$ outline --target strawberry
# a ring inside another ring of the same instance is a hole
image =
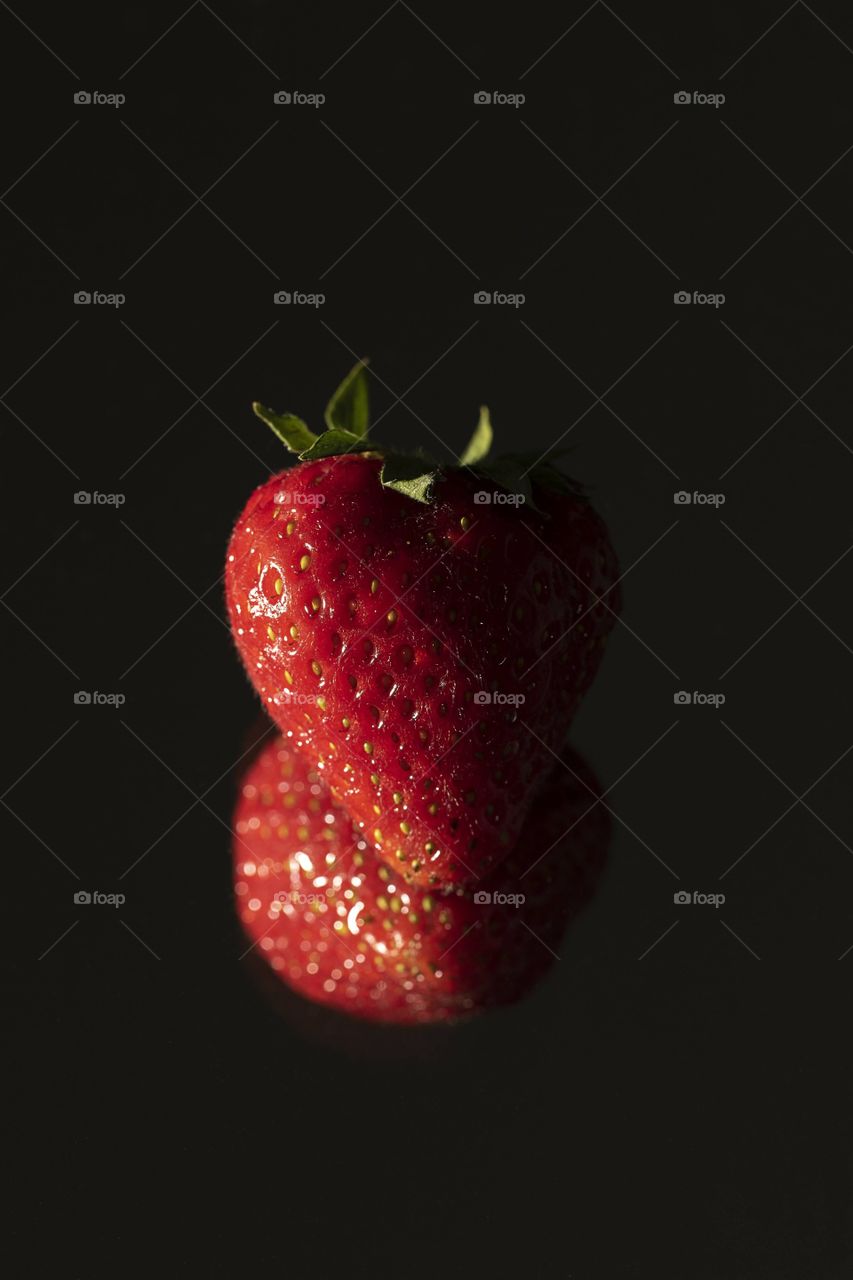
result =
[[[355,367],[326,410],[327,431],[317,438],[301,420],[255,406],[256,412],[300,457],[299,465],[266,481],[253,493],[231,536],[226,567],[226,594],[233,634],[248,673],[276,724],[318,770],[369,846],[407,883],[431,887],[475,882],[512,851],[539,783],[597,669],[619,606],[616,559],[603,522],[574,484],[547,461],[487,458],[492,434],[486,409],[459,467],[448,469],[381,450],[367,439],[367,386],[364,364]]]
[[[517,850],[479,886],[431,890],[406,886],[371,850],[343,808],[332,799],[320,771],[278,737],[263,748],[245,775],[234,818],[234,869],[237,910],[247,934],[278,977],[303,996],[361,1018],[403,1024],[450,1021],[517,1000],[549,969],[567,922],[589,898],[602,870],[609,831],[607,813],[596,801],[597,781],[574,754],[565,756],[567,769],[557,765],[526,822]]]

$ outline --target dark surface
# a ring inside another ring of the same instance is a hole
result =
[[[843,3],[784,4],[525,7],[503,17],[493,5],[291,6],[73,6],[0,12],[7,66],[0,89],[6,127],[4,236],[5,542],[6,759],[2,821],[13,905],[25,904],[25,936],[12,955],[25,1100],[14,1086],[27,1197],[14,1225],[29,1252],[41,1241],[60,1247],[63,1275],[90,1277],[103,1251],[122,1275],[151,1247],[161,1274],[250,1274],[261,1263],[307,1275],[475,1273],[742,1280],[844,1277],[850,1266],[849,988],[853,949],[853,836],[851,727],[853,244],[849,194],[853,159],[853,16]],[[607,875],[549,979],[523,1006],[448,1034],[389,1037],[281,1015],[259,987],[231,907],[227,825],[256,706],[224,628],[220,578],[227,533],[252,488],[283,463],[280,447],[248,411],[254,397],[317,422],[328,393],[358,355],[371,355],[384,438],[458,452],[487,400],[501,441],[544,448],[571,427],[575,466],[609,521],[626,576],[624,621],[571,735],[604,781],[617,824]],[[78,888],[126,893],[121,909],[74,906]],[[476,288],[525,293],[523,307],[474,306]],[[325,293],[322,308],[274,306],[276,289]],[[122,308],[73,305],[76,289],[125,293]],[[723,708],[673,705],[680,688],[726,694]],[[76,689],[123,693],[123,708],[73,705]],[[327,94],[323,107],[273,105],[279,88]],[[673,305],[677,288],[726,294],[722,307]],[[476,89],[526,94],[524,107],[472,105]],[[726,494],[723,508],[674,505],[677,489]],[[122,508],[73,505],[75,490],[125,494]],[[673,904],[676,889],[726,894],[724,907]],[[126,94],[121,108],[73,104],[75,90]],[[674,105],[678,89],[726,94],[724,106]]]

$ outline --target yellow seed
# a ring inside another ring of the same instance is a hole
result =
[[[383,896],[385,895],[381,895],[376,899],[377,907],[381,910],[388,911],[389,905],[388,900]]]
[[[291,521],[286,524],[286,532],[288,536],[292,535],[296,527],[295,522]]]
[[[364,858],[362,853],[358,851],[354,853],[353,858],[354,865],[358,867],[363,866],[364,862]]]
[[[316,703],[322,710],[326,710],[326,701],[325,697],[320,696],[316,698]]]
[[[378,579],[372,579],[370,586],[370,590],[371,594],[376,594],[379,587],[379,583]]]
[[[395,804],[399,805],[404,799],[403,792],[395,791],[392,798]]]
[[[434,842],[430,840],[425,843],[424,848],[426,853],[430,854],[434,852],[436,847]]]
[[[351,721],[346,716],[342,720],[342,727],[346,730],[350,729]]]
[[[371,782],[374,786],[378,786],[380,781],[379,774],[373,773],[370,777]]]
[[[317,660],[313,660],[311,664],[311,668],[313,673],[319,678],[322,674],[322,666]]]
[[[268,625],[267,629],[267,633],[270,640],[274,642],[276,638],[275,633],[271,625]]]
[[[403,850],[397,849],[395,852],[395,856],[401,861],[406,861],[408,856]]]
[[[284,672],[284,677],[288,685],[292,686],[294,682],[291,674],[288,670]]]
[[[379,868],[378,873],[380,879],[386,882],[390,879],[390,872],[387,867],[383,866]]]
[[[375,828],[373,834],[375,840],[379,843],[381,843],[383,838],[380,828]]]
[[[373,744],[370,742],[366,742],[363,744],[363,748],[366,754],[371,755],[373,752]]]
[[[277,595],[281,595],[283,590],[283,583],[281,578],[277,578],[274,585],[274,588]]]
[[[321,598],[318,596],[312,599],[311,603],[311,607],[314,612],[320,611],[321,603]]]
[[[431,815],[435,815],[438,811],[438,805],[434,802],[428,806],[428,811]]]
[[[289,631],[291,638],[295,640],[298,635],[298,630],[295,624],[290,627]]]
[[[460,524],[464,532],[470,528],[470,520],[467,516],[463,516],[460,521]]]
[[[373,804],[373,810],[377,816],[381,815],[381,809],[379,805]]]
[[[309,569],[311,562],[311,558],[310,554],[306,554],[301,557],[300,562],[300,567],[303,571]]]
[[[393,626],[397,619],[397,612],[395,609],[391,609],[387,615],[387,621],[389,626]]]
[[[425,912],[430,912],[433,907],[433,901],[431,897],[425,896],[422,901],[422,907]]]
[[[401,905],[400,899],[395,896],[391,898],[390,905],[392,913],[397,913],[400,911]]]
[[[411,832],[411,825],[406,821],[402,821],[400,824],[400,829],[403,835],[408,836]]]

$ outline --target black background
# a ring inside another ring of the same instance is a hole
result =
[[[0,10],[4,47],[4,349],[6,749],[3,821],[10,903],[27,925],[9,966],[20,1007],[22,1180],[21,1241],[58,1246],[64,1275],[91,1276],[102,1252],[121,1275],[151,1250],[165,1274],[233,1274],[224,1246],[236,1246],[241,1274],[268,1263],[304,1276],[454,1270],[582,1277],[840,1278],[850,1265],[849,974],[853,958],[851,683],[853,285],[853,16],[844,4],[594,5],[287,5],[199,3]],[[317,423],[329,392],[358,356],[370,355],[383,439],[455,454],[488,401],[500,443],[544,448],[563,434],[610,525],[625,575],[625,616],[571,735],[606,784],[616,830],[606,877],[549,978],[522,1006],[449,1033],[385,1036],[272,1002],[251,963],[231,907],[228,830],[239,762],[258,711],[223,624],[221,573],[228,531],[252,488],[283,463],[280,447],[248,410],[255,397]],[[78,888],[126,893],[121,910],[74,906]],[[74,705],[77,689],[123,693],[123,708]],[[674,905],[677,889],[727,895],[722,908]],[[122,307],[74,305],[76,290],[125,294]],[[276,290],[325,294],[322,307],[274,305]],[[525,294],[522,306],[474,305],[477,289]],[[678,689],[726,695],[723,707],[673,704]],[[74,505],[77,490],[124,494],[124,506]],[[126,94],[123,106],[74,104],[78,90]],[[326,94],[323,106],[274,104],[278,90]],[[674,305],[677,289],[726,295],[722,305]],[[523,106],[473,104],[476,91],[525,94]],[[726,94],[722,106],[673,103],[679,90]],[[724,506],[674,504],[680,490],[725,496]]]

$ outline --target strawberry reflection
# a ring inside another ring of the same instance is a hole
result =
[[[257,974],[260,958],[266,969],[266,987],[272,976],[301,997],[354,1018],[392,1025],[447,1024],[521,999],[553,965],[567,924],[590,899],[604,867],[610,824],[595,777],[576,753],[567,750],[541,789],[516,848],[495,871],[463,888],[415,888],[403,882],[397,866],[378,860],[369,841],[331,797],[321,775],[279,735],[265,741],[243,779],[233,821],[234,885],[238,915],[252,945],[250,966]],[[287,1014],[299,1016],[300,1000],[284,999]]]

